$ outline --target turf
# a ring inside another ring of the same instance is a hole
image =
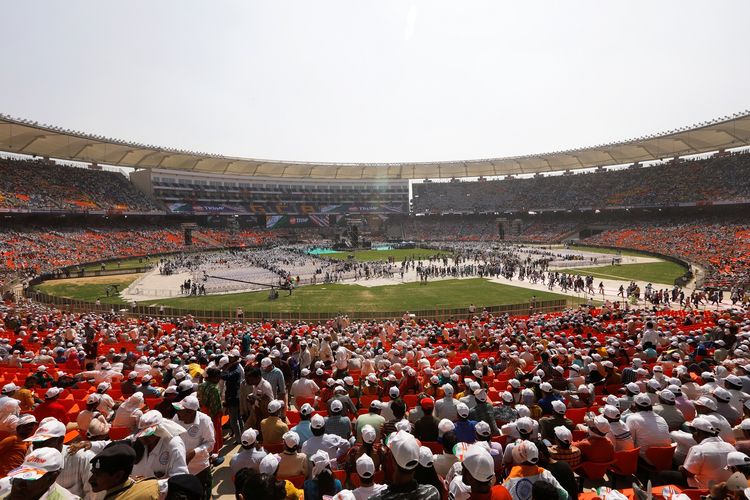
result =
[[[141,258],[132,258],[119,260],[105,263],[105,270],[127,270],[140,268],[158,264],[159,258],[157,257],[145,257]],[[92,264],[83,266],[83,269],[87,271],[97,271],[101,270],[101,264]]]
[[[632,250],[617,250],[613,249],[596,247],[592,246],[572,245],[570,250],[577,250],[581,251],[599,253],[610,254],[614,255],[617,254],[625,256],[637,256],[641,257],[650,255],[644,253]]]
[[[415,248],[413,249],[372,250],[362,250],[350,252],[336,252],[319,256],[323,258],[332,258],[342,260],[347,260],[349,255],[353,255],[355,260],[360,261],[386,261],[389,257],[393,257],[397,263],[408,259],[425,258],[430,256],[439,255],[451,255],[450,252],[432,249]]]
[[[681,266],[675,263],[667,261],[660,261],[660,262],[637,264],[627,264],[616,266],[607,266],[591,268],[576,268],[563,270],[564,272],[582,275],[591,275],[596,278],[626,280],[644,281],[663,284],[673,284],[674,280],[684,274],[686,270]]]
[[[273,301],[268,300],[268,291],[198,297],[187,297],[151,301],[147,303],[194,310],[230,310],[241,306],[245,311],[270,312],[329,312],[334,313],[342,311],[389,312],[458,308],[467,307],[473,302],[479,309],[484,306],[526,303],[533,294],[539,300],[570,299],[563,295],[494,283],[479,278],[475,279],[432,281],[426,285],[411,283],[373,287],[365,287],[357,285],[327,284],[299,287],[290,297],[286,291],[280,291],[279,298]]]
[[[47,281],[34,287],[36,291],[65,298],[94,302],[99,298],[102,303],[113,304],[126,304],[119,296],[106,296],[105,290],[107,286],[113,285],[117,284],[120,292],[141,275],[131,274],[128,275],[122,275],[91,278],[75,278],[60,280]]]

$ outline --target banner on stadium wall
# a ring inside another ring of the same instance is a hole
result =
[[[277,215],[271,215],[266,217],[266,227],[269,229],[275,229],[285,227],[326,227],[330,225],[328,216],[299,216]]]
[[[176,213],[207,214],[243,214],[248,212],[239,206],[217,205],[211,205],[188,203],[172,203],[168,205],[169,212]]]

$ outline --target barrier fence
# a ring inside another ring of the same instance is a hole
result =
[[[103,313],[119,313],[127,316],[178,317],[190,315],[201,321],[214,322],[240,320],[249,321],[274,320],[310,322],[324,322],[341,315],[347,315],[351,320],[362,321],[382,321],[402,319],[407,311],[322,311],[316,312],[298,311],[239,311],[235,308],[217,309],[209,309],[195,308],[187,309],[153,305],[129,305],[122,303],[97,303],[73,299],[27,290],[26,297],[36,302],[68,311],[80,313],[92,312]],[[573,299],[558,299],[515,304],[493,305],[489,306],[477,305],[474,314],[479,315],[485,309],[495,315],[525,316],[530,314],[560,312],[574,303]],[[425,319],[446,321],[453,319],[464,319],[471,314],[468,308],[447,308],[437,305],[434,309],[409,311],[409,317],[416,320]]]

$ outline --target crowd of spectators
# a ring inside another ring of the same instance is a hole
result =
[[[736,153],[697,160],[682,160],[656,166],[630,168],[621,170],[579,174],[503,180],[439,183],[419,183],[413,185],[413,210],[417,213],[431,213],[518,212],[545,209],[569,210],[614,207],[651,207],[678,206],[682,204],[706,204],[750,199],[750,153]]]
[[[358,323],[341,316],[319,324],[275,322],[205,324],[190,318],[126,318],[116,315],[72,314],[25,302],[0,306],[0,451],[0,497],[115,499],[211,499],[217,467],[228,464],[232,477],[223,479],[218,491],[247,499],[492,499],[516,500],[588,498],[580,487],[610,484],[609,479],[636,475],[643,484],[670,485],[665,498],[683,500],[709,494],[717,500],[742,498],[750,471],[750,315],[741,308],[700,312],[621,310],[608,303],[595,310],[584,306],[557,314],[510,318],[477,311],[465,319],[443,322],[412,319],[407,313],[400,320]],[[602,499],[614,493],[599,488]]]
[[[123,174],[113,172],[93,170],[55,164],[40,160],[27,160],[7,158],[0,158],[0,209],[79,212],[95,211],[148,212],[164,210],[133,186]]]
[[[126,228],[36,227],[24,229],[0,229],[0,285],[16,278],[27,278],[83,263],[116,258],[123,258],[178,251],[185,248],[180,227],[144,226]],[[234,232],[199,228],[193,232],[193,248],[198,249],[236,245],[261,245],[272,237],[271,233],[246,231]]]
[[[643,250],[678,257],[701,266],[706,270],[705,287],[719,287],[727,290],[739,286],[747,288],[750,283],[750,225],[729,221],[704,220],[697,218],[689,222],[652,222],[626,225],[618,228],[608,230],[583,240],[587,244]]]

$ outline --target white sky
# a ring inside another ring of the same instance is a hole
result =
[[[16,1],[3,3],[0,88],[0,112],[45,123],[126,140],[213,153],[280,160],[376,162],[472,159],[545,152],[620,140],[691,124],[750,108],[750,28],[750,1],[658,0],[535,2],[408,0],[196,1]]]

